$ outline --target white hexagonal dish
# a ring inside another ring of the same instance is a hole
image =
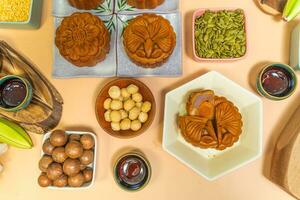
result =
[[[262,152],[263,117],[262,106],[262,102],[260,98],[235,83],[217,72],[212,71],[181,86],[173,90],[166,94],[165,103],[164,119],[163,138],[163,148],[169,153],[200,175],[204,177],[208,180],[214,180],[258,158]],[[232,147],[222,151],[211,149],[203,149],[195,147],[184,140],[177,125],[177,118],[178,114],[186,113],[185,105],[189,92],[190,92],[196,89],[211,89],[219,96],[223,96],[234,103],[239,109],[243,118],[243,130],[238,142]]]

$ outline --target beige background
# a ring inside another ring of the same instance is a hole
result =
[[[56,191],[40,188],[37,184],[37,178],[39,174],[38,161],[40,157],[42,136],[32,135],[35,146],[32,150],[20,150],[12,148],[0,159],[6,169],[0,176],[0,200],[36,200],[67,199],[71,200],[88,199],[99,199],[103,200],[116,199],[156,199],[160,200],[169,199],[181,200],[182,199],[197,200],[202,199],[221,200],[288,200],[293,198],[267,179],[264,175],[268,170],[274,144],[276,139],[292,112],[299,103],[300,91],[287,100],[280,102],[273,102],[263,98],[264,110],[264,150],[263,157],[213,182],[208,182],[165,152],[161,147],[163,112],[163,97],[166,92],[202,74],[206,71],[213,70],[220,72],[244,87],[254,92],[250,84],[256,74],[256,69],[267,61],[278,61],[288,63],[289,59],[289,41],[291,29],[296,25],[297,21],[289,24],[276,20],[260,11],[252,0],[182,0],[181,8],[183,21],[184,43],[184,75],[179,78],[145,78],[141,80],[149,86],[156,98],[158,106],[156,118],[151,128],[141,136],[130,140],[122,140],[114,138],[108,135],[98,126],[94,112],[95,97],[102,85],[111,79],[72,79],[66,80],[52,79],[51,74],[53,39],[53,18],[51,14],[51,0],[45,0],[42,27],[38,30],[0,30],[0,38],[8,42],[33,61],[52,82],[62,94],[65,103],[63,115],[59,128],[77,128],[92,130],[98,135],[99,143],[99,148],[97,160],[97,175],[95,184],[90,190]],[[197,63],[191,57],[192,44],[191,39],[191,30],[192,14],[195,9],[211,7],[237,7],[245,9],[248,17],[250,48],[248,57],[240,61],[229,63]],[[147,156],[153,167],[153,177],[148,187],[137,193],[130,193],[120,190],[114,182],[112,175],[112,160],[117,152],[128,147],[140,148]]]

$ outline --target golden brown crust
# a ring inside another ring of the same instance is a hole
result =
[[[127,4],[129,4],[131,6],[135,7],[139,9],[155,9],[155,8],[163,3],[164,3],[165,0],[127,0]]]
[[[224,102],[217,105],[216,108],[216,124],[218,136],[218,140],[219,144],[218,149],[222,150],[233,145],[238,139],[242,131],[242,117],[237,108],[232,103],[228,101],[229,102]]]
[[[179,126],[181,130],[183,136],[186,141],[197,147],[206,148],[215,148],[219,145],[218,144],[217,138],[213,127],[212,122],[207,119],[201,117],[195,116],[180,116],[178,120]]]
[[[186,141],[197,147],[206,148],[214,148],[218,150],[223,150],[231,146],[238,141],[241,134],[243,125],[242,121],[242,117],[237,107],[234,106],[234,104],[223,97],[214,96],[214,92],[210,90],[204,90],[192,93],[189,98],[187,103],[187,107],[188,115],[179,117],[178,122],[179,127],[181,130],[182,135]]]
[[[173,52],[176,45],[176,35],[169,21],[161,16],[154,14],[143,14],[131,20],[128,25],[125,29],[123,35],[123,42],[125,50],[130,60],[140,66],[147,68],[154,68],[159,66],[166,62]]]
[[[74,8],[80,9],[89,10],[97,8],[98,6],[104,2],[104,0],[68,0],[71,6],[76,7]]]
[[[89,13],[75,13],[70,16],[65,18],[64,18],[61,24],[56,31],[55,43],[61,55],[67,60],[73,64],[79,67],[90,66],[94,66],[98,63],[104,60],[109,52],[110,48],[110,36],[109,32],[104,24],[99,17],[96,16]]]

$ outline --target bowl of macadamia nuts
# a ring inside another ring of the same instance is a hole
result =
[[[95,177],[97,145],[97,139],[95,134],[88,132],[55,130],[44,135],[42,150],[42,156],[39,162],[39,168],[41,172],[40,176],[38,178],[38,183],[41,187],[45,187],[55,189],[89,188],[93,185]]]
[[[147,130],[153,122],[155,115],[155,110],[156,108],[154,96],[150,90],[146,85],[139,81],[134,79],[117,79],[110,82],[103,87],[98,96],[96,102],[96,114],[98,122],[103,129],[109,134],[116,137],[121,138],[130,138],[135,137],[141,134]]]

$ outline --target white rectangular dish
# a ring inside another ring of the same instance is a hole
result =
[[[50,189],[61,190],[71,190],[86,189],[90,188],[94,184],[96,175],[96,169],[97,157],[97,153],[98,143],[96,135],[90,132],[74,131],[66,131],[64,132],[68,135],[74,134],[83,135],[91,135],[94,139],[95,143],[94,152],[94,160],[92,164],[88,165],[89,168],[90,166],[93,170],[93,177],[91,182],[90,183],[86,183],[81,187],[76,188],[68,187],[63,187],[61,188],[53,186],[48,187],[46,187]],[[50,137],[51,133],[52,132],[49,132],[45,134],[42,141],[42,144]],[[41,156],[45,155],[44,154],[43,150],[41,153]]]
[[[68,2],[68,0],[52,0],[53,2],[53,4],[52,15],[56,17],[61,17],[68,16],[75,12],[90,12],[96,15],[111,15],[113,14],[114,6],[114,0],[106,0],[94,10],[79,10],[71,6]]]
[[[176,35],[176,45],[174,50],[172,54],[168,60],[161,66],[154,68],[144,68],[137,65],[130,60],[125,51],[123,43],[123,38],[122,34],[124,29],[127,25],[127,22],[140,14],[128,15],[118,14],[117,27],[117,58],[117,76],[122,77],[137,77],[154,76],[171,77],[182,76],[182,36],[181,15],[178,11],[174,13],[158,14],[169,20],[175,31]]]
[[[99,63],[93,67],[78,67],[73,65],[60,55],[58,48],[54,45],[54,56],[53,69],[52,74],[54,78],[63,78],[86,77],[112,77],[116,76],[117,64],[117,53],[116,46],[117,34],[115,29],[116,19],[116,15],[111,15],[109,16],[99,16],[104,22],[110,32],[111,32],[110,51],[105,60]],[[55,31],[59,26],[64,18],[55,18],[54,22],[55,24]]]
[[[165,0],[163,4],[154,9],[138,9],[129,5],[128,5],[126,0],[115,0],[115,11],[116,13],[125,14],[129,14],[146,13],[151,12],[160,13],[164,13],[175,12],[179,10],[179,0]]]
[[[240,86],[217,72],[212,71],[193,80],[166,94],[165,103],[164,119],[163,138],[163,148],[169,153],[200,175],[209,180],[214,180],[254,160],[260,156],[262,152],[263,119],[262,102],[260,98]],[[186,113],[186,105],[188,94],[192,91],[198,90],[200,89],[209,89],[214,91],[217,96],[223,96],[233,103],[238,107],[241,114],[243,122],[242,133],[238,142],[233,146],[222,151],[220,151],[213,149],[203,149],[195,147],[186,141],[182,136],[177,124],[177,117]]]

